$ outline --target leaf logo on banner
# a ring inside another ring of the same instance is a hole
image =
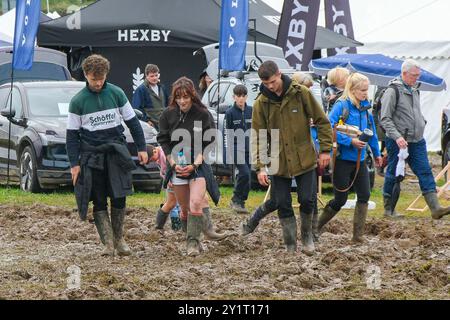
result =
[[[133,73],[133,94],[137,87],[139,87],[142,83],[143,85],[144,79],[144,75],[145,74],[141,73],[139,66],[138,68],[137,66],[136,73]]]

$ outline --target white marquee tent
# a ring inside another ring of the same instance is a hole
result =
[[[436,151],[441,149],[440,142],[440,125],[442,108],[450,103],[450,32],[450,19],[447,18],[450,11],[450,1],[446,0],[363,0],[349,0],[356,40],[364,43],[364,47],[357,47],[358,53],[381,53],[397,59],[415,58],[423,68],[445,79],[449,90],[441,92],[421,92],[422,111],[428,123],[425,132],[425,136],[429,151]],[[284,1],[275,0],[264,0],[280,12]],[[323,2],[319,18],[319,25],[324,25]]]
[[[377,3],[371,7],[369,1],[364,1],[368,11],[371,12],[370,19],[375,16],[384,17],[384,22],[370,25],[370,21],[358,28],[359,21],[354,19],[356,39],[364,43],[363,47],[358,48],[358,53],[381,53],[391,57],[401,59],[412,58],[419,62],[423,68],[445,79],[447,86],[450,86],[450,33],[450,21],[447,16],[450,9],[450,1],[442,0],[422,2],[411,1],[397,9],[389,6],[399,5],[392,2],[384,4]],[[446,91],[438,92],[421,92],[421,105],[422,111],[427,121],[425,132],[425,137],[429,151],[441,150],[440,140],[441,128],[441,116],[442,108],[450,104],[450,87]],[[351,5],[356,5],[357,1],[351,1]],[[357,30],[362,30],[359,38]]]

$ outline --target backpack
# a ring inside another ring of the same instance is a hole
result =
[[[381,118],[382,98],[388,88],[393,88],[395,93],[396,101],[394,108],[396,108],[399,102],[400,94],[398,87],[395,85],[390,84],[388,87],[383,88],[379,91],[376,94],[374,99],[373,108],[374,112],[376,112],[377,122],[378,126],[379,126],[383,133],[385,133],[385,129],[382,127],[381,122]]]

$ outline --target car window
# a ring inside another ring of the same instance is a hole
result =
[[[257,80],[251,80],[246,83],[246,85],[248,93],[247,104],[251,106],[252,106],[260,90],[259,89],[261,81],[259,79]]]
[[[33,62],[33,67],[29,70],[14,70],[14,80],[17,81],[56,80],[70,80],[66,72],[64,67],[56,64],[44,62]],[[0,85],[6,83],[10,82],[11,72],[11,63],[0,65]]]
[[[224,98],[227,92],[230,83],[226,82],[221,82],[220,85],[220,90],[216,90],[218,89],[218,85],[213,85],[215,86],[211,89],[209,99],[210,97],[210,105],[214,104],[217,105],[218,98],[218,94],[220,94],[221,98],[220,103],[226,102]]]
[[[30,115],[37,117],[45,116],[46,117],[66,117],[68,113],[69,104],[73,96],[78,93],[81,89],[80,87],[68,87],[64,88],[60,87],[56,88],[46,87],[36,88],[27,88],[27,94],[29,103]]]
[[[224,103],[230,106],[231,106],[234,104],[233,91],[236,85],[235,83],[231,83],[228,89],[225,93],[221,103]]]
[[[22,112],[23,108],[22,105],[22,101],[19,90],[16,88],[14,88],[12,94],[12,104],[11,108],[14,110],[15,110],[15,114],[14,118],[16,119],[20,119],[22,116]],[[7,100],[6,107],[7,108],[9,108],[10,107],[11,99],[11,95],[9,95]]]
[[[7,87],[0,89],[0,110],[4,109],[6,106],[6,102],[8,98],[9,92],[10,94],[10,88],[5,88]]]

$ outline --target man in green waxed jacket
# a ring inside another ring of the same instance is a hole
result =
[[[317,151],[319,155],[319,166],[324,169],[329,163],[332,144],[332,127],[322,108],[317,102],[309,90],[281,73],[274,61],[265,61],[258,70],[258,74],[262,82],[259,95],[253,104],[252,127],[252,161],[256,169],[259,183],[266,187],[269,182],[268,175],[272,176],[271,185],[279,209],[278,213],[283,232],[283,238],[289,252],[295,252],[297,247],[296,243],[297,229],[296,219],[292,207],[291,189],[292,177],[296,180],[298,196],[300,207],[302,251],[311,256],[315,251],[312,233],[312,217],[314,206],[315,193],[317,189],[316,171],[317,163]],[[320,144],[320,150],[316,150],[310,132],[311,120],[318,129],[318,136]]]

